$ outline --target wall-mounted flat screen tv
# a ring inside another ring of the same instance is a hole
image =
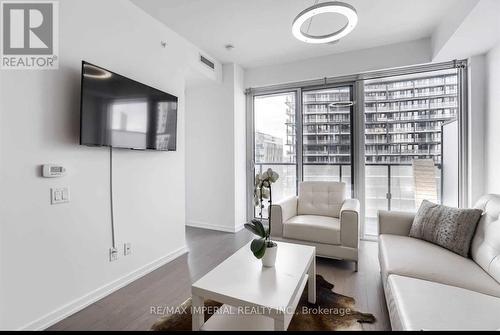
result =
[[[143,150],[176,151],[177,114],[178,98],[172,95],[86,62],[82,62],[81,93],[81,111],[80,144],[91,146],[104,146]]]

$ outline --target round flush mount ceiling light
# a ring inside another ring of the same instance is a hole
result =
[[[292,26],[292,32],[295,37],[301,41],[308,43],[317,44],[330,43],[338,40],[349,34],[355,27],[358,21],[358,17],[355,8],[348,4],[342,2],[332,1],[314,5],[301,12],[294,20]],[[308,20],[318,15],[326,13],[335,13],[340,14],[346,17],[347,23],[340,29],[332,33],[324,35],[311,35],[306,32],[302,31],[303,24]]]

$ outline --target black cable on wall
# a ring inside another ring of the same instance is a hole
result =
[[[110,200],[110,209],[111,225],[112,243],[112,247],[116,249],[115,238],[114,216],[113,192],[113,149],[110,145],[109,150],[110,154],[110,158],[109,163],[110,163],[109,170],[109,178]]]

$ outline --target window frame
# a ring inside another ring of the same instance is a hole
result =
[[[468,206],[468,138],[469,134],[468,119],[468,79],[467,74],[468,60],[453,60],[453,61],[395,68],[327,78],[254,88],[249,88],[245,91],[247,98],[246,118],[247,124],[247,192],[249,200],[253,198],[253,173],[255,165],[254,148],[254,96],[296,92],[296,138],[297,154],[296,158],[297,176],[296,182],[303,180],[303,147],[302,92],[306,91],[339,87],[351,86],[352,101],[354,102],[351,121],[351,149],[353,153],[352,162],[352,196],[359,199],[361,204],[360,223],[361,238],[373,241],[376,237],[365,235],[364,228],[365,204],[365,171],[364,96],[364,81],[366,80],[452,69],[457,69],[458,75],[457,89],[459,98],[457,116],[459,131],[459,178],[458,182],[459,196],[459,207]],[[253,218],[254,209],[251,201],[247,201],[247,220]]]

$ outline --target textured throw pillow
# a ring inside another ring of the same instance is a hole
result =
[[[460,209],[437,204],[424,200],[421,205],[414,219],[410,232],[410,237],[421,239],[438,245],[456,253],[467,258],[472,238],[479,220],[482,214],[482,210],[478,209]]]

